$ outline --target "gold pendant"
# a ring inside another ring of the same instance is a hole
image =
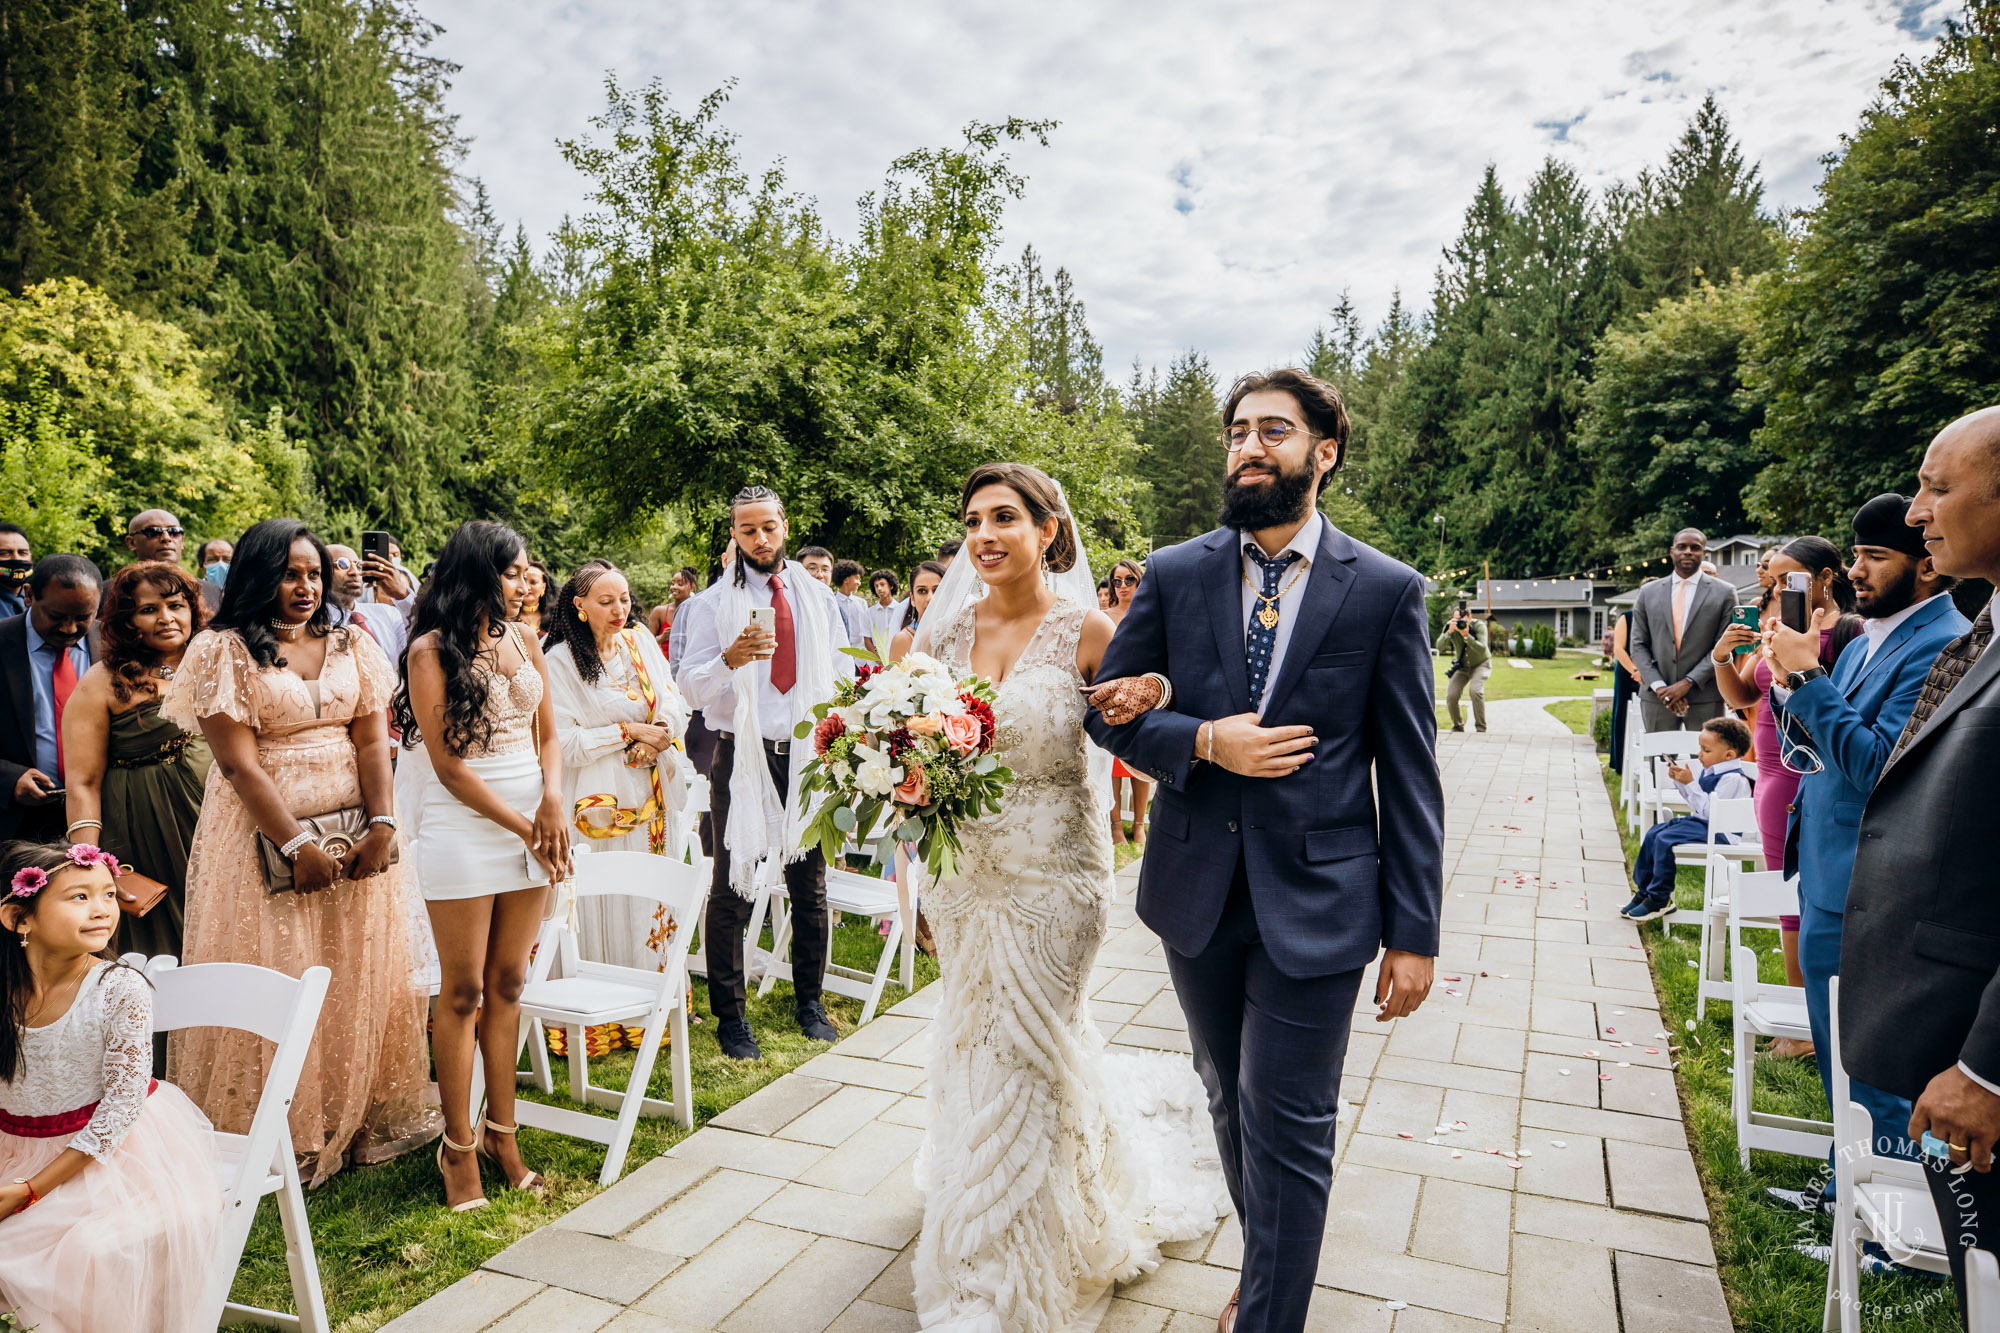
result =
[[[1267,603],[1258,613],[1258,620],[1265,629],[1274,629],[1277,625],[1280,618],[1275,608]]]
[[[636,702],[641,699],[640,693],[634,688],[628,688],[626,692],[627,700]]]

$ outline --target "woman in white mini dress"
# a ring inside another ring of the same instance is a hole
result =
[[[494,1160],[514,1189],[536,1189],[541,1178],[521,1164],[515,1140],[514,1095],[520,997],[550,882],[569,876],[569,841],[563,803],[561,754],[548,695],[546,666],[535,638],[513,622],[527,591],[528,556],[520,535],[500,524],[478,521],[462,525],[448,540],[418,600],[394,710],[405,748],[398,774],[398,805],[411,822],[412,866],[430,918],[440,965],[440,994],[431,1040],[446,1128],[438,1159],[449,1207],[463,1212],[485,1204],[475,1153]],[[476,1046],[484,1058],[489,1112],[478,1135],[471,1125],[471,1085]]]

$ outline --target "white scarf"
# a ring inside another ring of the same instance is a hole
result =
[[[804,859],[809,850],[801,845],[813,814],[801,796],[804,768],[814,755],[810,741],[791,740],[789,798],[781,804],[763,753],[758,694],[771,666],[767,658],[733,672],[734,704],[732,722],[737,755],[729,780],[730,812],[723,840],[731,858],[730,887],[742,897],[753,898],[760,870]],[[828,616],[834,614],[829,591],[798,566],[788,563],[778,573],[792,611],[796,673],[793,689],[784,697],[790,706],[784,734],[789,738],[812,706],[833,697],[834,667]],[[747,582],[740,586],[732,573],[722,583],[716,621],[721,644],[732,644],[748,623],[754,600]]]

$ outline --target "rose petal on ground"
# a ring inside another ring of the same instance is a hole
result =
[[[1600,1081],[1611,1081],[1612,1076],[1608,1074],[1599,1074],[1598,1077]]]
[[[1615,1034],[1617,1028],[1607,1026],[1604,1030],[1606,1034]]]
[[[1454,982],[1463,980],[1461,975],[1445,975],[1442,979],[1446,981],[1450,981]]]
[[[1450,1156],[1454,1159],[1462,1158],[1463,1154],[1461,1150],[1453,1149]]]
[[[1407,1308],[1407,1302],[1397,1301],[1391,1301],[1386,1303],[1388,1308],[1394,1311],[1400,1311]]]
[[[1553,1147],[1560,1149],[1566,1148],[1566,1141],[1553,1139],[1549,1141]]]
[[[1523,1163],[1513,1160],[1506,1163],[1512,1169],[1519,1170],[1523,1169]]]
[[[1397,1131],[1397,1137],[1404,1139],[1413,1139],[1414,1137],[1413,1132]]]
[[[1644,1048],[1644,1052],[1648,1054],[1658,1054],[1661,1052],[1656,1048]]]
[[[1585,1058],[1599,1058],[1598,1053],[1594,1050],[1587,1050],[1582,1053]]]
[[[1459,992],[1455,989],[1448,987],[1444,989],[1446,994],[1452,996],[1458,996]]]
[[[1518,1151],[1518,1156],[1522,1158],[1529,1158],[1533,1156],[1532,1149],[1523,1148]]]
[[[1569,1076],[1571,1072],[1568,1068],[1559,1068],[1558,1073],[1563,1076]]]
[[[1630,1061],[1617,1061],[1617,1067],[1630,1067]]]

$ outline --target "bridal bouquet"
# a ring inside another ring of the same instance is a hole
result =
[[[831,865],[851,832],[875,830],[887,814],[879,852],[888,861],[895,842],[904,842],[935,878],[953,874],[961,848],[957,831],[962,823],[1000,810],[1000,796],[1013,776],[990,752],[995,744],[994,688],[980,676],[956,677],[935,658],[917,652],[892,665],[866,649],[847,649],[863,661],[854,680],[841,682],[833,698],[814,706],[795,734],[801,740],[811,737],[815,754],[804,770],[802,794],[829,793],[806,832],[803,845],[818,845]]]

